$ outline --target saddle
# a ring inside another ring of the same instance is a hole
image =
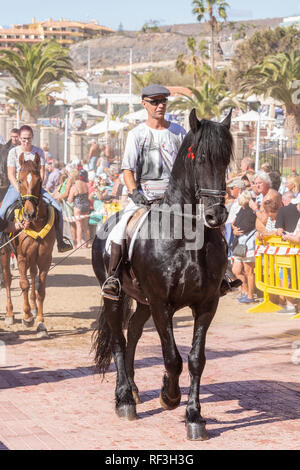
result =
[[[44,237],[48,234],[55,222],[55,209],[49,204],[47,204],[48,214],[48,220],[46,224],[40,232],[36,232],[33,230],[25,230],[25,233],[32,238],[37,239],[35,240],[46,238]],[[5,214],[4,218],[7,222],[11,222],[15,219],[18,221],[22,220],[22,206],[21,201],[17,200],[10,206],[8,208]],[[9,241],[14,237],[14,234],[10,233],[3,232],[2,239],[5,243]],[[16,239],[15,243],[10,243],[10,246],[16,257],[16,247],[18,243],[18,239]]]
[[[129,251],[131,248],[131,244],[134,243],[134,237],[135,235],[142,217],[148,211],[148,207],[144,207],[137,210],[129,220],[126,229],[126,236],[123,241],[122,248],[122,257],[123,261],[121,270],[122,286],[123,290],[130,296],[134,298],[139,302],[145,305],[150,305],[138,282],[129,258]]]

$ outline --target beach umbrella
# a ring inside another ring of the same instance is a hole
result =
[[[98,123],[85,131],[86,135],[94,135],[103,134],[107,132],[118,132],[127,127],[128,127],[128,123],[123,123],[117,120],[111,120],[107,121],[106,119],[100,123]]]
[[[148,118],[148,114],[145,108],[143,108],[135,112],[126,115],[121,118],[125,121],[131,122],[140,121],[146,121]]]
[[[96,117],[100,117],[105,118],[106,116],[106,114],[100,111],[89,105],[85,105],[77,109],[76,107],[74,110],[75,114],[85,114],[89,116]]]
[[[276,119],[274,119],[252,110],[248,112],[236,117],[231,120],[234,122],[259,122],[257,121],[264,122],[271,122],[275,120]]]

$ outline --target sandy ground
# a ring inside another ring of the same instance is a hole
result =
[[[193,327],[189,308],[178,311],[174,318],[174,333],[183,362],[183,371],[180,380],[182,398],[180,406],[171,412],[162,410],[159,400],[161,380],[164,369],[159,338],[151,320],[146,325],[137,349],[135,365],[135,379],[140,391],[142,403],[137,407],[138,420],[130,422],[121,420],[114,414],[114,391],[116,380],[116,371],[113,363],[104,380],[95,372],[91,351],[91,338],[100,304],[99,287],[92,270],[89,250],[81,249],[67,258],[54,252],[54,263],[64,261],[53,268],[49,274],[45,310],[45,320],[50,339],[38,340],[34,327],[25,330],[21,321],[22,301],[17,277],[18,271],[14,271],[13,298],[17,322],[9,328],[4,324],[5,292],[1,290],[0,336],[0,450],[43,450],[150,450],[188,450],[195,454],[198,450],[253,449],[299,449],[300,410],[299,405],[299,366],[293,360],[297,351],[291,348],[293,342],[300,339],[299,321],[276,314],[247,314],[247,306],[238,304],[235,292],[221,299],[217,313],[207,335],[206,354],[207,362],[201,381],[201,410],[207,422],[210,441],[187,441],[184,426],[184,416],[189,390],[188,356],[190,349]]]
[[[48,275],[46,297],[44,305],[45,323],[51,340],[45,342],[45,347],[56,348],[58,343],[63,342],[65,347],[74,347],[78,341],[87,343],[87,348],[91,341],[91,333],[94,329],[99,309],[100,301],[99,286],[91,265],[91,251],[87,249],[80,249],[73,253],[68,258],[54,251],[53,264],[51,270]],[[240,304],[236,299],[237,291],[220,299],[219,306],[211,327],[215,324],[245,323],[245,326],[254,322],[264,322],[269,321],[274,322],[282,320],[283,315],[265,314],[251,314],[247,313],[248,306]],[[16,323],[10,327],[4,325],[5,304],[6,296],[5,290],[1,288],[0,321],[0,330],[2,337],[5,332],[29,339],[36,339],[35,327],[25,330],[21,323],[22,313],[22,297],[19,286],[18,270],[13,270],[12,299],[16,316]],[[192,325],[193,322],[189,307],[176,312],[173,323],[175,327]],[[153,326],[151,318],[146,326]]]

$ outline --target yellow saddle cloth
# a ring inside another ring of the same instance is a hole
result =
[[[54,208],[50,205],[48,207],[48,219],[46,224],[42,229],[40,232],[36,232],[36,231],[28,229],[24,231],[26,234],[34,239],[44,239],[46,236],[50,231],[53,226],[55,219],[55,212]],[[16,220],[19,222],[23,220],[23,210],[25,209],[16,209],[14,213],[15,215]]]

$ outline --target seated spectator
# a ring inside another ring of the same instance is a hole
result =
[[[255,174],[255,161],[251,158],[249,157],[245,157],[241,162],[241,171],[242,175],[248,175]]]
[[[288,240],[296,244],[300,244],[300,193],[296,198],[292,200],[292,205],[293,205],[297,208],[298,214],[298,221],[295,228],[293,232],[286,232],[282,234],[282,239],[284,240]]]
[[[294,199],[292,201],[292,205],[297,208],[298,216],[298,220],[294,229],[293,232],[288,232],[284,231],[281,235],[283,240],[291,242],[295,244],[300,244],[300,194]],[[288,314],[292,315],[296,313],[295,303],[297,302],[297,299],[292,299],[288,297],[281,297],[281,304],[283,304],[283,309],[278,310],[278,313],[283,314]],[[283,283],[283,272],[281,268],[279,275],[281,282],[281,286]],[[290,273],[288,271],[288,280],[290,284],[290,280],[291,281],[290,277]]]
[[[94,184],[95,186],[93,191],[89,195],[89,200],[93,203],[94,211],[90,214],[89,223],[91,225],[96,225],[103,220],[104,212],[104,203],[107,199],[111,200],[111,196],[110,198],[112,187],[108,182],[105,172],[99,177],[95,176]]]
[[[295,203],[291,204],[294,198],[294,192],[290,191],[285,192],[282,197],[283,207],[279,208],[278,213],[276,218],[276,222],[275,226],[277,231],[277,235],[282,236],[283,232],[293,233],[297,225],[299,217],[299,213],[297,207]]]
[[[237,244],[246,244],[247,248],[245,257],[235,256],[233,254],[234,259],[232,269],[233,274],[242,281],[241,294],[237,301],[244,303],[254,303],[254,294],[255,280],[254,271],[255,259],[254,255],[255,249],[255,226],[256,218],[255,214],[249,205],[251,198],[251,193],[248,191],[243,191],[238,198],[239,203],[241,207],[233,223],[232,224],[233,232],[236,238],[233,244],[233,250]]]
[[[263,171],[261,171],[256,174],[255,183],[258,194],[255,203],[250,203],[250,207],[255,211],[257,217],[256,226],[258,232],[263,233],[266,229],[266,224],[268,219],[268,215],[265,211],[262,203],[269,199],[277,202],[279,207],[281,207],[282,203],[281,195],[276,190],[271,187],[272,185],[271,179],[269,175]]]
[[[240,203],[239,205],[238,197],[245,188],[245,182],[239,178],[234,178],[231,182],[227,184],[227,189],[230,193],[230,197],[231,197],[233,201],[231,204],[228,217],[225,224],[225,238],[227,242],[228,246],[228,256],[231,257],[231,253],[233,238],[232,224],[235,219],[237,214],[241,208]]]
[[[270,163],[266,162],[262,164],[261,167],[261,171],[263,171],[268,174],[272,171],[272,167]]]
[[[59,167],[59,163],[57,160],[53,160],[53,162],[48,164],[48,169],[49,173],[47,181],[45,188],[48,192],[53,193],[55,192],[59,185],[60,172]]]
[[[270,171],[269,176],[271,180],[271,187],[277,191],[279,192],[279,190],[281,186],[281,174],[279,171],[275,170],[271,172]]]
[[[300,177],[296,175],[289,175],[287,178],[286,183],[286,187],[287,191],[292,191],[294,195],[294,197],[297,197],[300,191]]]
[[[264,211],[267,216],[267,220],[264,231],[258,233],[258,238],[261,238],[266,236],[277,235],[276,222],[276,218],[279,210],[281,206],[280,206],[278,201],[270,199],[267,199],[267,200],[263,202],[263,207]]]

